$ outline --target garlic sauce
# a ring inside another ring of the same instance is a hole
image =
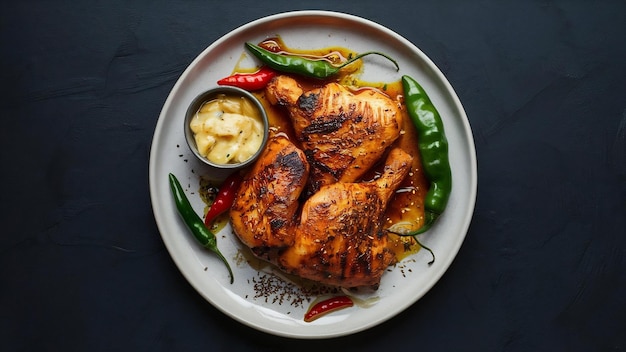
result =
[[[252,157],[259,149],[263,143],[264,129],[263,119],[261,113],[251,101],[244,97],[224,94],[220,94],[213,99],[202,104],[199,110],[191,120],[190,127],[193,133],[199,153],[212,162],[218,164],[241,163]]]

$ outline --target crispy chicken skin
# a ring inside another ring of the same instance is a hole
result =
[[[356,93],[352,93],[340,84],[330,83],[322,87],[305,92],[294,78],[280,74],[272,80],[266,88],[267,96],[271,103],[285,106],[292,121],[297,137],[302,144],[311,167],[309,194],[315,193],[320,187],[337,182],[355,182],[372,166],[379,161],[386,149],[399,137],[402,126],[401,103],[375,90],[366,90]]]
[[[298,207],[298,198],[304,189],[309,171],[309,167],[303,152],[294,145],[286,136],[273,136],[269,141],[264,152],[245,176],[240,187],[237,192],[230,213],[231,225],[235,233],[245,245],[251,248],[255,254],[261,257],[271,255],[268,251],[279,249],[293,245],[294,239],[293,227]]]
[[[345,287],[377,286],[385,270],[396,259],[388,247],[387,235],[382,228],[384,214],[388,201],[410,170],[412,159],[410,155],[398,148],[392,149],[389,153],[381,176],[373,181],[356,183],[339,182],[323,187],[300,206],[299,197],[305,187],[308,170],[308,165],[302,151],[286,138],[280,136],[271,138],[264,153],[244,180],[237,194],[230,212],[232,228],[241,241],[258,257],[274,264],[286,272],[326,284]]]
[[[399,136],[402,126],[401,104],[374,90],[353,93],[335,82],[306,92],[290,76],[277,76],[266,87],[266,96],[272,104],[286,107],[294,129],[296,141],[282,134],[272,134],[263,153],[244,178],[230,211],[231,224],[234,232],[247,247],[258,257],[272,263],[285,272],[325,284],[350,288],[364,286],[377,287],[386,268],[395,261],[395,256],[389,247],[387,235],[382,226],[388,202],[409,172],[413,158],[400,148],[389,148]],[[387,154],[380,176],[371,181],[362,182],[361,177]]]
[[[357,183],[349,183],[339,182],[323,187],[306,201],[302,208],[300,221],[296,227],[294,244],[281,253],[278,265],[286,271],[311,280],[344,287],[377,286],[385,270],[396,258],[387,246],[388,242],[386,233],[382,229],[383,217],[388,201],[410,170],[412,157],[397,147],[389,152],[382,175],[374,181]]]

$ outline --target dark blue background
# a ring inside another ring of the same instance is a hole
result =
[[[0,245],[0,341],[5,351],[135,351],[290,350],[311,347],[317,350],[528,351],[626,351],[626,93],[626,3],[622,1],[365,1],[343,2],[324,0],[298,4],[292,1],[21,1],[0,4],[0,54],[2,91],[0,97],[1,228]],[[479,184],[475,214],[465,242],[449,271],[425,297],[393,319],[361,334],[325,341],[297,341],[266,335],[233,321],[206,302],[183,278],[163,245],[153,217],[148,189],[148,168],[151,139],[161,107],[179,75],[205,47],[234,28],[263,16],[296,9],[324,9],[350,13],[381,23],[416,44],[439,66],[459,94],[472,126],[477,149]]]

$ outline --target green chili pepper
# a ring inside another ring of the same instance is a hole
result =
[[[426,232],[434,223],[446,207],[452,187],[452,178],[448,155],[448,143],[444,131],[443,123],[440,115],[423,88],[411,77],[403,75],[402,82],[405,104],[409,115],[417,130],[418,146],[425,174],[430,183],[430,187],[424,199],[425,220],[424,225],[418,229],[407,233],[393,233],[406,236],[414,236]]]
[[[380,52],[368,52],[360,54],[352,58],[338,66],[334,66],[330,62],[323,60],[312,60],[293,55],[283,55],[271,52],[256,45],[249,43],[245,43],[246,48],[260,60],[268,66],[278,71],[302,75],[308,77],[320,79],[326,79],[338,73],[340,69],[367,55],[373,54],[382,56],[393,62],[397,71],[399,68],[397,62],[392,58]]]
[[[229,272],[231,278],[230,283],[234,283],[234,277],[230,266],[227,261],[218,248],[215,235],[207,228],[202,220],[193,209],[180,184],[176,177],[170,173],[169,175],[170,187],[179,213],[197,241],[204,247],[214,252],[225,264]]]

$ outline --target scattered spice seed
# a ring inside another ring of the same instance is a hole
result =
[[[314,297],[325,295],[337,294],[339,292],[338,288],[316,284],[295,284],[287,281],[276,275],[259,272],[257,276],[252,278],[251,283],[255,292],[253,299],[261,299],[265,302],[279,305],[288,304],[294,307],[301,307],[312,301]]]

